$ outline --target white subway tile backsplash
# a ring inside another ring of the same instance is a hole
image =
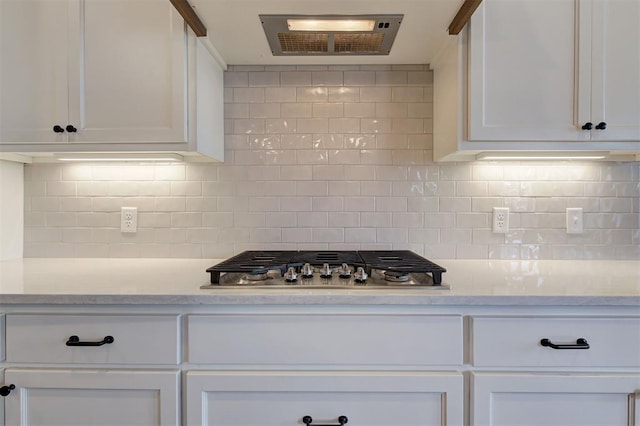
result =
[[[295,87],[281,87],[277,88],[264,88],[264,102],[295,102],[301,100],[297,100],[297,91]]]
[[[293,212],[267,212],[266,215],[266,226],[272,228],[295,228],[298,226],[297,219],[297,214]]]
[[[356,228],[360,226],[360,214],[357,212],[330,212],[328,216],[328,226],[333,227]]]
[[[311,118],[313,115],[313,103],[295,103],[291,102],[289,103],[282,103],[280,107],[280,116],[284,118]]]
[[[344,211],[369,212],[375,211],[376,197],[346,197],[344,200]]]
[[[63,213],[51,212],[46,217],[46,225],[52,227],[71,227],[76,226],[78,221],[76,213]]]
[[[408,73],[404,71],[376,71],[375,76],[377,85],[406,85],[408,82]]]
[[[360,97],[360,89],[356,87],[348,87],[329,87],[327,100],[330,102],[355,102],[359,101]]]
[[[381,133],[391,133],[392,127],[392,123],[391,119],[373,118],[366,118],[360,120],[360,128],[363,133],[372,133],[376,134]]]
[[[301,86],[311,86],[311,71],[285,71],[280,73],[280,82],[282,86],[292,86],[296,87]]]
[[[248,85],[252,87],[271,86],[280,87],[280,73],[272,71],[254,71],[248,73],[249,79]]]
[[[323,243],[324,242],[329,243],[344,242],[344,236],[345,228],[312,228],[312,241],[317,242]]]
[[[345,240],[355,243],[375,243],[377,240],[376,228],[372,227],[368,228],[362,223],[362,227],[354,228],[345,228]]]
[[[329,92],[328,88],[324,87],[299,87],[294,89],[296,95],[294,101],[301,102],[327,102]]]
[[[261,88],[247,88],[242,87],[238,88],[233,88],[233,103],[264,103],[266,99],[265,93],[265,89]]]
[[[359,93],[360,97],[359,101],[363,103],[370,102],[392,102],[392,89],[389,87],[367,86],[369,87],[361,87]]]
[[[426,65],[259,66],[230,66],[225,75],[225,164],[132,165],[123,163],[35,164],[25,166],[25,257],[194,257],[223,258],[248,249],[328,250],[409,249],[430,258],[551,259],[640,259],[640,163],[542,162],[432,163],[433,75]],[[566,207],[580,207],[584,209],[585,233],[573,235],[565,233]],[[133,206],[139,209],[138,234],[120,233],[120,207]],[[491,230],[492,207],[510,207],[510,233],[494,234]]]

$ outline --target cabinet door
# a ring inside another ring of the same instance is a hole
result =
[[[640,2],[636,0],[593,0],[592,73],[592,119],[595,124],[604,121],[607,125],[606,130],[592,130],[592,139],[617,141],[632,140],[640,140]]]
[[[468,134],[469,140],[504,140],[508,141],[529,140],[589,140],[589,131],[583,131],[577,121],[581,108],[589,108],[589,99],[578,99],[577,89],[576,60],[579,46],[576,27],[578,8],[576,0],[550,0],[530,1],[486,0],[473,15],[470,26],[469,55],[469,89]]]
[[[68,98],[67,79],[68,47],[67,32],[70,14],[70,3],[66,0],[2,0],[0,4],[0,106],[0,142],[35,142],[44,143],[66,142],[67,138],[66,133],[56,133],[52,130],[54,125],[66,126],[68,122]]]
[[[109,370],[55,370],[33,369],[6,369],[5,380],[15,384],[17,389],[5,398],[5,415],[7,425],[38,426],[111,426],[115,425],[140,426],[167,426],[179,424],[178,411],[178,393],[179,373],[175,371]]]
[[[169,2],[155,1],[134,2],[126,0],[85,0],[80,2],[80,11],[70,26],[79,30],[71,31],[69,77],[70,84],[69,107],[70,122],[79,130],[69,136],[71,142],[187,142],[186,114],[187,77],[186,73],[187,53],[184,21]]]
[[[302,425],[303,416],[310,416],[315,424],[338,424],[338,416],[346,416],[349,424],[360,426],[424,426],[463,425],[463,380],[460,374],[430,374],[424,373],[404,374],[392,373],[340,374],[318,373],[314,374],[292,373],[226,373],[201,371],[187,373],[187,423],[191,426],[285,426]]]
[[[537,426],[596,425],[619,426],[640,425],[640,404],[637,392],[640,387],[640,375],[600,375],[508,374],[486,374],[472,374],[472,425],[511,426]]]

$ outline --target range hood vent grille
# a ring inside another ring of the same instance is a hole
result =
[[[374,55],[385,55],[389,54],[404,15],[353,15],[345,16],[335,15],[313,16],[287,15],[259,15],[273,56],[317,56]],[[375,24],[371,31],[294,31],[290,30],[287,23],[288,19],[349,20],[374,20]]]
[[[347,34],[343,33],[335,35],[334,52],[341,54],[347,53],[362,54],[378,54],[380,51],[385,37],[384,33],[349,33]]]
[[[280,44],[280,48],[283,54],[324,53],[328,52],[328,34],[308,33],[278,33],[278,40]]]

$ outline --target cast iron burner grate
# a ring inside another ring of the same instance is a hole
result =
[[[435,285],[440,285],[442,281],[442,273],[446,272],[446,269],[408,250],[393,250],[389,251],[358,251],[365,264],[367,273],[370,274],[373,269],[407,273],[411,272],[416,273],[427,273],[431,274]]]
[[[300,251],[294,256],[293,261],[296,265],[290,265],[295,266],[302,265],[306,263],[318,267],[328,263],[331,268],[339,267],[344,263],[354,267],[365,266],[364,262],[357,251]]]
[[[270,270],[279,270],[282,276],[287,269],[294,255],[300,253],[296,251],[245,251],[205,270],[211,274],[211,283],[216,284],[220,282],[220,276],[222,272],[249,273],[255,274],[264,273]]]

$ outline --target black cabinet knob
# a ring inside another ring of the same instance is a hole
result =
[[[53,130],[56,133],[63,133],[65,131],[62,127],[58,125],[54,125]]]
[[[590,122],[588,122],[586,123],[582,126],[583,131],[584,130],[592,130],[593,128],[593,124]]]
[[[598,130],[605,130],[607,126],[606,122],[601,122],[594,127]]]
[[[15,385],[14,384],[10,384],[12,385],[4,386],[0,387],[0,396],[7,396],[9,395],[11,391],[15,389]]]
[[[66,127],[66,131],[72,133],[73,133],[77,132],[77,128],[76,128],[72,125],[67,125]]]

